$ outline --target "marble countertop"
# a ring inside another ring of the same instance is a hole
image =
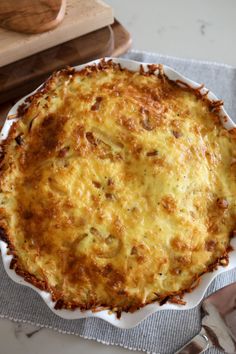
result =
[[[235,19],[236,9],[236,0],[230,0],[157,0],[106,0],[114,9],[115,15],[130,32],[133,39],[133,49],[138,49],[181,57],[220,62],[236,66],[236,51],[234,35],[236,31],[236,23]],[[78,354],[86,352],[98,354],[102,353],[119,354],[129,351],[123,348],[107,346],[91,340],[86,340],[76,336],[57,333],[51,330],[37,328],[31,325],[15,323],[5,319],[0,319],[0,354],[41,354],[45,353],[56,354]]]
[[[133,48],[142,50],[186,58],[192,58],[200,60],[214,61],[236,66],[236,50],[235,41],[236,23],[235,19],[236,11],[236,1],[234,0],[170,0],[119,0],[104,0],[114,8],[115,15],[130,32],[133,39]]]

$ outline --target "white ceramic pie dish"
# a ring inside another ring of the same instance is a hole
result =
[[[78,319],[88,317],[98,317],[108,322],[117,327],[124,328],[129,328],[133,327],[150,315],[158,311],[169,310],[188,310],[198,305],[202,299],[208,287],[214,278],[219,274],[227,271],[236,267],[236,240],[235,238],[231,240],[231,244],[235,250],[231,251],[229,255],[229,264],[225,267],[220,267],[216,270],[210,273],[207,273],[202,276],[200,284],[190,293],[185,294],[184,299],[186,301],[186,305],[171,304],[167,303],[161,306],[157,303],[149,304],[133,313],[122,313],[119,320],[115,314],[105,310],[97,312],[74,310],[55,310],[54,307],[55,303],[52,301],[51,296],[48,292],[42,291],[31,284],[25,281],[22,277],[17,275],[14,270],[9,269],[12,256],[8,254],[8,248],[6,243],[0,240],[0,246],[4,267],[10,278],[19,284],[27,286],[35,290],[42,298],[50,309],[57,315],[66,319]],[[14,105],[8,114],[9,119],[7,119],[1,132],[0,141],[7,137],[10,127],[16,119],[11,119],[16,113],[19,106],[24,102],[26,98],[34,93],[35,91],[23,98]],[[163,66],[163,69],[166,75],[172,80],[179,80],[182,82],[187,84],[193,88],[199,88],[200,84],[186,78],[179,73],[167,66]],[[141,63],[146,71],[148,64],[124,59],[120,59],[114,58],[113,61],[130,70],[135,71],[139,70]],[[221,107],[219,113],[223,125],[226,129],[230,129],[236,126],[236,125],[227,114],[223,107]],[[209,90],[207,96],[210,100],[214,101],[219,99]],[[75,67],[77,71],[81,70],[85,65],[96,63],[100,60],[96,60],[83,65]],[[200,93],[204,94],[208,91],[204,86],[199,89]]]

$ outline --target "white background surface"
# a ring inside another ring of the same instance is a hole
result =
[[[220,62],[236,66],[236,0],[122,0],[106,0],[114,9],[115,15],[130,32],[133,39],[133,48],[181,57]],[[129,352],[124,348],[108,346],[74,336],[59,334],[51,330],[43,329],[32,335],[32,332],[37,328],[27,325],[19,324],[4,319],[0,321],[0,354],[80,354],[84,353],[95,354],[107,353],[114,354]]]
[[[231,65],[236,66],[236,0],[131,0],[104,0],[114,8],[115,15],[130,32],[133,39],[133,47],[137,49],[171,55],[173,56],[223,62]]]

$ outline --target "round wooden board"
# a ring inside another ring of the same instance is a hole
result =
[[[65,14],[66,4],[66,0],[0,0],[0,27],[18,32],[33,34],[44,32],[52,29],[56,27],[63,19]]]

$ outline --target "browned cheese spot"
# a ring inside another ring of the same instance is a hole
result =
[[[169,196],[166,196],[162,198],[161,203],[162,207],[169,213],[173,213],[175,211],[176,207],[176,203],[173,197]]]
[[[218,198],[217,201],[217,206],[221,209],[227,209],[229,205],[228,201],[226,199],[222,198]]]
[[[94,111],[98,111],[100,107],[100,105],[102,101],[102,97],[96,97],[96,99],[95,103],[91,106],[91,110]]]
[[[158,151],[157,150],[153,150],[148,152],[147,151],[146,156],[150,157],[159,155],[158,154]]]

